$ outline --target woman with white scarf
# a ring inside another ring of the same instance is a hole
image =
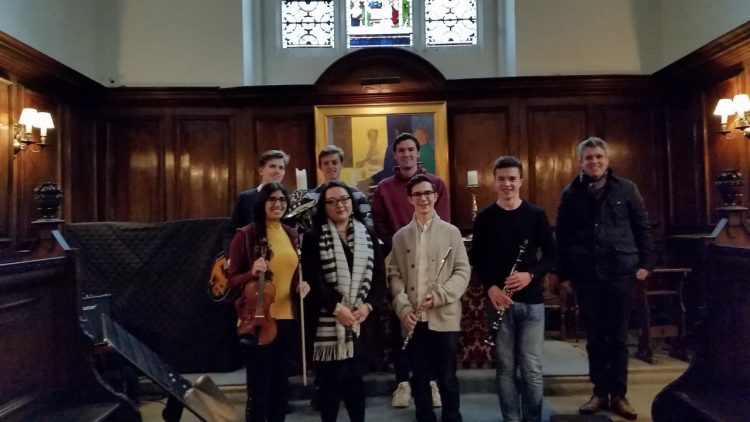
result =
[[[313,359],[319,392],[319,406],[322,422],[336,422],[340,402],[343,400],[351,421],[356,422],[364,421],[365,393],[362,375],[367,371],[370,360],[377,349],[378,319],[374,312],[383,306],[386,289],[383,256],[373,229],[365,225],[357,209],[352,207],[352,190],[345,184],[338,181],[330,181],[322,186],[312,227],[303,237],[302,252],[303,271],[315,297],[320,304],[313,344]]]

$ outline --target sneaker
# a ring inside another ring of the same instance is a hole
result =
[[[405,381],[406,382],[400,382],[397,387],[393,394],[392,407],[397,408],[405,408],[409,406],[411,397],[411,389],[409,383]]]
[[[440,392],[438,387],[435,381],[430,381],[431,392],[433,408],[438,408],[442,407],[442,404]]]
[[[626,398],[622,396],[616,396],[611,399],[610,408],[613,412],[622,417],[629,420],[633,420],[637,419],[637,413]]]

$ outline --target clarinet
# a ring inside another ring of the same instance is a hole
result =
[[[490,326],[490,332],[487,338],[484,342],[489,345],[494,346],[496,337],[501,323],[507,308],[503,307],[497,310],[495,319]],[[521,263],[522,257],[526,250],[528,239],[524,239],[521,245],[519,245],[519,251],[516,259],[511,269],[509,277],[517,273],[517,266]],[[512,298],[513,292],[508,289],[505,285],[502,292]]]
[[[441,260],[439,267],[434,277],[432,285],[433,287],[437,284],[439,276],[444,266],[446,260],[452,250],[452,247],[448,247],[447,251]],[[414,333],[416,326],[409,330],[405,338],[402,346],[402,350],[406,349]],[[420,304],[416,312],[417,317],[422,314],[425,310]],[[433,290],[431,289],[426,293],[429,293]]]

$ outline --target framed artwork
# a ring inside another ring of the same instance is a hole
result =
[[[428,172],[437,174],[449,185],[449,177],[446,112],[446,102],[428,102],[426,103],[400,103],[369,105],[315,106],[316,153],[326,145],[334,144],[343,149],[345,155],[341,175],[341,179],[348,184],[366,192],[381,180],[393,174],[393,168],[396,164],[392,151],[393,142],[398,135],[405,132],[413,133],[420,141],[420,153],[419,160]],[[318,183],[323,181],[322,173],[318,169],[317,176]]]

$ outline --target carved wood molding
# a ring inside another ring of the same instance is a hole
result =
[[[62,97],[77,103],[95,101],[107,90],[104,86],[73,69],[59,62],[3,32],[0,31],[0,66],[6,73],[6,78],[32,89],[50,95]]]
[[[672,87],[690,83],[693,87],[698,86],[710,85],[738,74],[744,69],[742,62],[747,60],[750,55],[750,21],[731,31],[658,71],[654,75],[661,83]]]
[[[469,79],[445,81],[443,86],[434,88],[416,87],[411,91],[379,93],[351,92],[320,93],[313,85],[265,86],[224,88],[197,87],[193,88],[111,88],[107,90],[105,103],[108,109],[139,107],[248,107],[266,108],[270,106],[301,106],[376,103],[384,103],[463,100],[469,98],[473,100],[503,98],[538,98],[596,96],[618,96],[644,99],[657,97],[659,92],[656,79],[648,75],[593,75],[586,76],[516,77]]]

